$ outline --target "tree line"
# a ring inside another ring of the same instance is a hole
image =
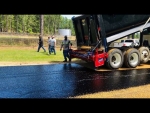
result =
[[[25,33],[32,34],[36,34],[40,32],[40,15],[20,15],[14,14],[8,15],[0,14],[0,32],[18,33]],[[71,29],[71,34],[74,35],[75,35],[75,32],[74,32],[72,20],[62,16],[58,14],[56,15],[43,15],[43,34],[57,34],[57,30],[60,29]]]

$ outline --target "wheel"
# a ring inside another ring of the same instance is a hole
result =
[[[117,69],[121,67],[122,67],[123,61],[124,57],[123,59],[123,55],[121,51],[122,50],[116,49],[110,49],[108,52],[108,56],[107,60],[106,65],[109,69]]]
[[[134,48],[132,48],[128,49],[125,53],[124,58],[124,65],[129,68],[133,68],[137,67],[140,63],[140,54],[138,50]]]
[[[147,47],[141,47],[137,50],[139,50],[141,58],[139,59],[141,59],[140,62],[143,63],[147,63],[149,60],[150,55],[149,50],[149,48]]]

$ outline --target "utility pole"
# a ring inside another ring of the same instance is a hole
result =
[[[43,38],[43,29],[44,27],[43,28],[44,23],[44,19],[43,21],[44,17],[43,15],[40,15],[40,33],[42,36]]]

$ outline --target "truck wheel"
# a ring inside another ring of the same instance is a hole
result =
[[[143,63],[147,63],[149,60],[150,55],[149,50],[149,48],[147,47],[141,47],[137,50],[139,50],[141,58],[140,62]]]
[[[140,54],[138,50],[134,48],[131,48],[127,50],[124,56],[124,65],[129,68],[133,68],[137,67],[140,63]]]
[[[111,69],[117,69],[121,67],[122,67],[123,61],[123,55],[121,51],[122,50],[116,49],[112,49],[108,51],[108,56],[106,64],[107,67]]]

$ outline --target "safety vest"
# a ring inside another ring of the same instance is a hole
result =
[[[69,48],[70,40],[63,40],[62,42],[63,50],[68,50]]]

